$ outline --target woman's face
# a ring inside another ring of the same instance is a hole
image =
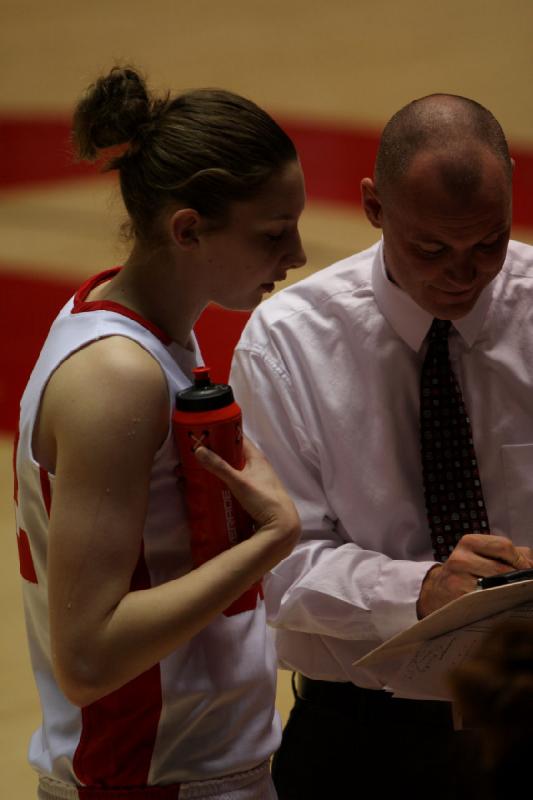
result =
[[[206,266],[206,277],[209,299],[227,308],[245,310],[254,308],[261,300],[264,294],[272,292],[277,282],[284,280],[289,269],[304,266],[306,259],[298,229],[298,222],[305,203],[305,190],[303,176],[299,161],[292,161],[271,177],[257,195],[251,200],[233,203],[230,207],[227,224],[222,228],[205,231],[200,237],[202,261]]]

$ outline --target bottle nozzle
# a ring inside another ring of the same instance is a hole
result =
[[[192,371],[194,382],[195,387],[200,388],[210,386],[211,382],[209,372],[209,367],[204,366],[195,368]]]
[[[230,405],[234,400],[233,394],[230,386],[226,384],[218,384],[211,381],[209,373],[211,368],[204,366],[192,369],[193,385],[186,389],[178,392],[176,398],[176,410],[181,411],[206,411],[220,409]]]

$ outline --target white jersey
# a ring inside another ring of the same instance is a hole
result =
[[[157,586],[191,570],[189,535],[182,498],[176,484],[175,470],[178,460],[170,425],[175,393],[191,385],[191,369],[202,361],[195,339],[193,353],[170,341],[160,330],[117,303],[85,300],[94,287],[114,274],[113,269],[87,282],[62,310],[52,326],[21,401],[20,429],[16,453],[15,493],[17,529],[27,628],[33,669],[42,705],[43,722],[30,741],[29,760],[40,775],[73,786],[119,787],[165,785],[216,778],[248,770],[267,760],[280,743],[280,722],[273,709],[276,673],[275,654],[266,630],[263,600],[258,596],[256,608],[229,616],[220,615],[193,639],[127,685],[81,710],[69,702],[56,684],[51,662],[47,594],[47,544],[48,522],[54,491],[54,476],[46,472],[33,457],[31,445],[35,421],[44,388],[53,372],[73,353],[93,341],[118,334],[136,341],[158,361],[167,379],[169,394],[169,434],[154,458],[151,477],[149,503],[138,564],[132,579],[132,590]]]

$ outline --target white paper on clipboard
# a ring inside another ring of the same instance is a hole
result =
[[[385,689],[393,692],[395,696],[422,699],[452,700],[452,696],[447,681],[448,672],[469,658],[492,627],[506,619],[533,619],[533,579],[521,582],[472,592],[453,601],[404,631],[388,640],[355,662],[354,666],[362,669]]]

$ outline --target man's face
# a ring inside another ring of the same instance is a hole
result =
[[[364,179],[362,188],[365,210],[372,224],[383,231],[385,263],[389,277],[421,307],[437,318],[454,320],[463,317],[472,309],[482,290],[499,272],[505,259],[511,226],[511,183],[502,162],[490,152],[482,151],[482,178],[479,186],[473,193],[452,192],[442,184],[437,154],[420,153],[412,161],[406,173],[381,201],[371,179]]]

